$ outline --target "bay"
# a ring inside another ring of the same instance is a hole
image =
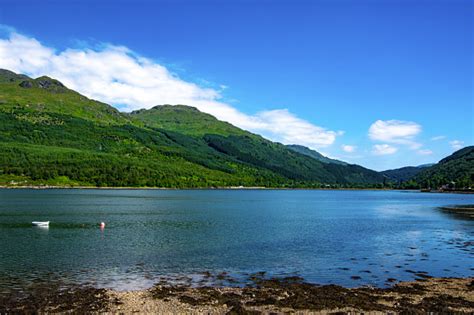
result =
[[[443,212],[438,207],[449,205],[474,204],[474,195],[425,193],[401,191],[337,190],[148,190],[56,189],[43,190],[25,189],[0,189],[0,291],[20,290],[38,282],[57,281],[68,284],[86,284],[120,290],[134,290],[148,288],[161,279],[172,281],[186,281],[194,285],[244,285],[251,273],[264,272],[269,276],[300,276],[309,282],[323,284],[332,283],[350,287],[369,285],[382,287],[389,285],[391,281],[412,280],[424,275],[439,277],[466,277],[474,275],[474,220]],[[30,226],[32,221],[51,221],[49,229]],[[208,277],[225,272],[225,277]],[[105,229],[99,229],[99,222],[105,222]]]

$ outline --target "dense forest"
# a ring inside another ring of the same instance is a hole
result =
[[[443,159],[438,163],[425,169],[410,179],[413,185],[417,185],[423,188],[430,188],[459,189],[474,188],[474,146],[469,146],[455,152],[451,155]]]
[[[456,158],[446,162],[449,166],[435,169],[434,173],[421,172],[414,177],[402,182],[393,180],[388,175],[343,162],[329,159],[310,149],[298,146],[287,146],[267,140],[262,137],[221,121],[192,107],[180,105],[175,106],[165,105],[125,114],[106,104],[92,100],[66,87],[59,81],[46,77],[34,79],[5,70],[0,70],[0,185],[109,186],[194,188],[199,187],[257,186],[262,187],[358,187],[395,187],[411,180],[410,185],[419,186],[448,184],[454,179],[435,175],[442,171],[463,179],[463,185],[472,185],[472,147],[471,160],[463,158],[465,162],[457,173],[451,169],[457,167]]]
[[[430,189],[453,190],[469,190],[474,187],[474,146],[469,146],[455,152],[451,155],[434,164],[423,165],[415,167],[405,167],[381,172],[387,179],[386,183],[391,187],[405,189]]]
[[[409,181],[411,179],[419,173],[426,167],[423,166],[406,166],[408,167],[404,167],[396,169],[386,170],[381,172],[390,182],[397,183],[401,184],[401,183]]]

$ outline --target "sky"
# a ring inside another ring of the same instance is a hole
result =
[[[165,104],[191,105],[242,128],[282,143],[305,145],[326,155],[377,170],[436,162],[460,148],[474,143],[474,26],[474,2],[469,0],[412,0],[257,1],[241,0],[219,1],[55,1],[1,0],[0,5],[0,67],[35,77],[49,75],[87,96],[110,104],[125,112]]]

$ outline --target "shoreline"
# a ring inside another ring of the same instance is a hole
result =
[[[419,189],[372,188],[310,188],[312,187],[302,188],[276,187],[250,186],[248,187],[244,186],[214,187],[193,187],[181,188],[159,187],[108,187],[86,186],[46,186],[38,185],[16,186],[12,186],[0,185],[0,189],[21,189],[44,190],[65,189],[72,190],[76,189],[102,190],[305,190],[328,191],[392,191],[411,192],[432,193],[467,194],[474,194],[474,190],[470,191],[462,190],[457,191],[439,190],[424,191]]]
[[[441,210],[445,212],[449,213],[463,217],[474,219],[474,205],[456,205],[454,206],[448,206],[440,207]]]
[[[86,287],[78,287],[67,289],[61,289],[49,286],[39,287],[22,297],[0,295],[0,313],[19,312],[62,313],[71,312],[78,313],[91,312],[128,314],[137,312],[146,314],[157,313],[201,314],[264,314],[277,313],[326,314],[336,312],[370,312],[374,314],[397,313],[425,313],[430,312],[445,313],[449,312],[466,313],[474,313],[474,278],[427,278],[409,282],[400,282],[388,288],[360,287],[356,288],[347,288],[335,285],[318,285],[306,283],[298,276],[278,279],[255,278],[255,285],[244,287],[195,287],[175,285],[165,282],[160,282],[148,290],[134,291],[118,291]]]
[[[180,188],[158,187],[107,187],[85,186],[43,186],[39,185],[17,186],[10,186],[0,185],[0,189],[33,189],[37,190],[58,189],[80,189],[103,190],[323,190],[327,191],[332,190],[338,190],[345,191],[343,190],[356,191],[420,191],[418,190],[406,190],[382,188],[309,188],[299,188],[277,187],[249,186],[244,186],[240,187],[235,186],[223,187],[194,187]]]

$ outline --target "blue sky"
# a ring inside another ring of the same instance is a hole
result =
[[[280,142],[305,144],[327,155],[379,170],[435,162],[459,148],[474,143],[473,66],[473,1],[242,1],[108,1],[76,1],[67,5],[57,1],[6,1],[0,3],[0,18],[3,55],[0,66],[34,76],[44,74],[54,76],[86,95],[105,101],[126,111],[166,103],[186,102],[239,126]],[[97,64],[103,65],[102,73],[112,73],[97,81]],[[25,58],[37,58],[38,62],[26,63]],[[140,83],[138,79],[149,82],[149,86]]]

